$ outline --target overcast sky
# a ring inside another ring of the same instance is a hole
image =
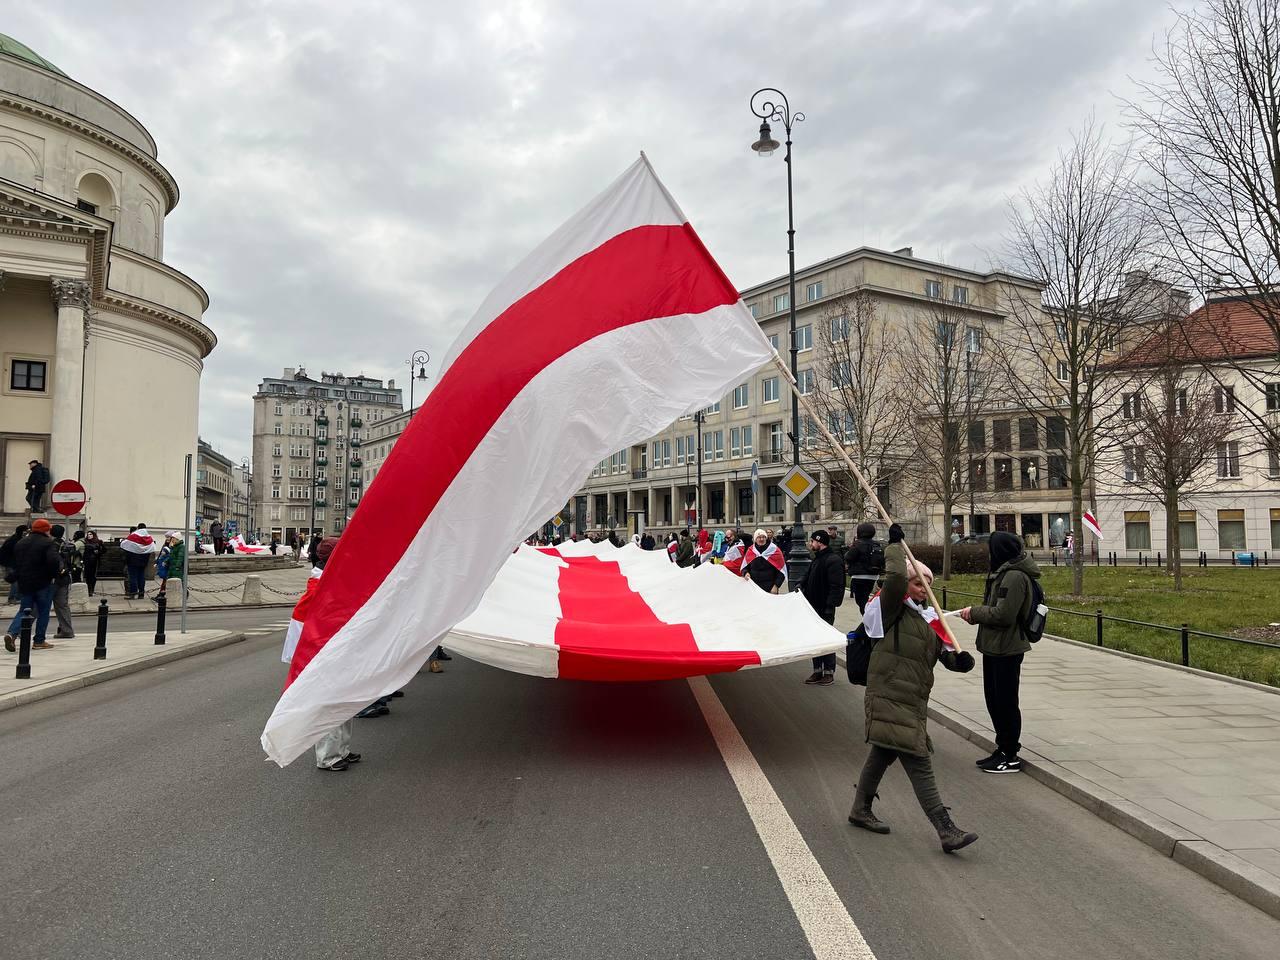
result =
[[[801,266],[861,245],[914,247],[917,256],[982,267],[999,248],[1007,196],[1043,175],[1059,146],[1092,110],[1119,135],[1117,99],[1147,72],[1152,40],[1172,21],[1167,0],[914,0],[793,0],[789,3],[548,0],[342,3],[248,0],[59,2],[11,5],[0,27],[78,80],[121,104],[148,127],[183,196],[166,221],[165,260],[203,284],[213,300],[205,321],[220,338],[202,377],[201,434],[236,460],[250,451],[252,394],[258,382],[288,366],[408,380],[407,359],[416,347],[430,350],[432,379],[455,334],[491,287],[522,256],[644,151],[734,283],[743,288],[785,272],[785,172],[780,153],[762,161],[749,148],[758,128],[747,101],[758,86],[779,86],[808,118],[795,132],[797,255]]]

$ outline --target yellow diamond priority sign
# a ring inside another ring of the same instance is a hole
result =
[[[795,466],[784,476],[781,482],[782,489],[792,501],[798,504],[817,486],[816,481],[804,470],[800,466]]]

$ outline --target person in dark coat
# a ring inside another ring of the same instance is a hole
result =
[[[105,546],[96,532],[91,530],[86,536],[83,549],[84,579],[88,589],[89,596],[94,596],[98,575],[98,568]]]
[[[652,534],[646,531],[641,537],[640,542],[641,549],[648,551],[654,550],[656,545]]]
[[[872,804],[884,773],[896,762],[901,763],[911,782],[918,801],[937,831],[943,850],[949,854],[978,840],[977,835],[957,829],[939,795],[931,764],[932,744],[927,731],[927,709],[934,678],[934,666],[940,659],[947,668],[962,673],[974,669],[973,655],[945,649],[939,634],[925,617],[926,579],[933,575],[924,566],[908,571],[901,526],[890,526],[884,583],[879,596],[881,637],[871,653],[864,703],[866,739],[871,746],[858,780],[850,823],[878,834],[889,834],[890,828],[873,813]]]
[[[40,510],[45,490],[51,481],[51,475],[47,467],[42,464],[38,459],[34,459],[29,462],[30,473],[26,483],[26,499],[32,513],[38,512]]]
[[[997,751],[976,763],[986,773],[1014,773],[1022,770],[1019,757],[1022,720],[1019,705],[1020,670],[1025,655],[1031,647],[1023,633],[1022,624],[1030,613],[1033,580],[1041,577],[1038,565],[1026,553],[1021,539],[1015,534],[1001,531],[993,534],[989,542],[990,571],[985,584],[983,605],[967,607],[958,614],[967,622],[978,625],[976,647],[982,655],[985,700],[996,736]]]
[[[4,638],[5,650],[15,652],[24,610],[31,609],[35,616],[32,649],[49,649],[55,646],[45,640],[55,589],[55,581],[63,565],[57,546],[50,535],[52,526],[47,519],[39,518],[31,524],[30,533],[16,544],[14,557],[20,595],[19,609]]]
[[[844,593],[844,564],[838,553],[830,547],[830,537],[827,531],[819,529],[812,534],[809,544],[814,556],[800,583],[800,591],[819,616],[829,624],[834,624],[835,609],[842,601]],[[805,684],[829,685],[834,682],[837,655],[833,653],[813,657],[813,673],[806,679]]]
[[[6,539],[0,546],[0,568],[5,574],[7,581],[11,575],[13,579],[9,583],[8,604],[17,603],[20,596],[16,574],[15,550],[17,543],[27,535],[28,528],[26,524],[17,526],[15,532]]]
[[[69,590],[73,580],[72,571],[76,556],[74,546],[65,540],[65,527],[59,523],[51,527],[50,534],[58,549],[61,565],[56,579],[52,607],[57,623],[56,639],[72,639],[75,635],[69,602]]]
[[[696,555],[693,542],[691,538],[690,532],[687,528],[680,531],[677,550],[674,558],[677,567],[686,568],[696,565]]]
[[[870,523],[863,523],[858,525],[856,532],[856,540],[846,553],[844,558],[850,578],[850,592],[861,612],[865,612],[866,604],[874,589],[877,581],[884,571],[884,549],[875,539],[875,525]]]
[[[763,590],[776,594],[780,592],[781,586],[786,582],[784,554],[778,546],[771,542],[766,531],[758,528],[754,533],[752,543],[745,552],[741,564],[742,576],[747,577],[757,586]]]

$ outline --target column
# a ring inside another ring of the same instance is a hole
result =
[[[736,526],[737,518],[737,508],[736,493],[734,481],[727,478],[724,482],[724,521],[726,526],[732,525]]]
[[[683,521],[681,512],[682,508],[680,500],[679,488],[677,484],[673,483],[670,488],[672,506],[670,522],[678,528]]]
[[[51,438],[50,471],[54,481],[69,478],[78,479],[81,450],[83,379],[86,328],[85,317],[89,300],[90,285],[84,280],[53,278],[51,282],[53,299],[57,313],[56,343],[52,387],[53,408]]]

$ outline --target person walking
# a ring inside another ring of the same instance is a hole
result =
[[[4,637],[4,647],[9,652],[15,652],[25,609],[30,609],[35,616],[32,649],[52,649],[55,645],[46,641],[47,629],[55,588],[55,580],[61,568],[61,560],[57,548],[50,535],[52,527],[48,520],[39,517],[31,525],[29,534],[16,544],[15,561],[20,594],[19,609]]]
[[[213,539],[215,555],[221,555],[225,552],[226,542],[223,524],[220,519],[214,519],[209,528],[209,535]]]
[[[811,606],[825,622],[834,625],[835,609],[843,601],[845,569],[843,561],[839,555],[830,545],[830,534],[825,530],[818,529],[811,535],[809,546],[814,556],[800,583],[799,589]],[[828,685],[833,684],[837,660],[836,652],[812,658],[813,672],[805,681],[807,685]]]
[[[17,603],[20,597],[20,592],[18,586],[15,553],[16,545],[27,535],[28,529],[27,525],[17,525],[15,532],[8,537],[0,546],[0,567],[3,571],[5,580],[9,587],[6,605]]]
[[[85,534],[83,530],[77,530],[73,535],[71,545],[74,551],[72,574],[72,583],[82,583],[84,567],[84,546]]]
[[[130,534],[120,542],[120,546],[124,552],[126,580],[126,598],[144,599],[145,587],[147,565],[158,546],[148,530],[145,523],[140,523],[130,530]]]
[[[96,531],[90,530],[86,536],[83,548],[84,577],[88,590],[88,594],[92,597],[95,592],[98,575],[98,567],[105,548]]]
[[[677,551],[674,558],[677,566],[683,568],[688,568],[697,564],[695,549],[688,527],[680,531]]]
[[[28,464],[30,472],[26,484],[26,500],[32,514],[40,512],[45,490],[51,481],[51,475],[47,467],[42,464],[38,459],[32,459]]]
[[[65,529],[63,525],[57,524],[51,527],[50,534],[58,550],[60,569],[54,581],[55,587],[52,603],[52,607],[57,620],[55,639],[72,639],[75,635],[69,603],[69,590],[73,579],[71,573],[75,558],[75,548],[64,539]]]
[[[1022,766],[1019,757],[1022,722],[1019,703],[1020,672],[1025,653],[1031,649],[1023,630],[1032,603],[1032,581],[1040,577],[1039,565],[1026,553],[1021,537],[1002,531],[993,533],[989,542],[990,570],[985,584],[983,605],[966,607],[958,613],[965,622],[978,625],[976,647],[982,655],[984,695],[998,747],[991,755],[976,762],[984,772],[998,774],[1020,772]]]
[[[870,523],[861,523],[856,530],[856,538],[854,543],[845,554],[845,561],[850,578],[850,592],[861,613],[865,613],[867,603],[880,576],[884,571],[884,548],[875,538],[875,526]]]
[[[952,853],[978,840],[977,834],[960,830],[952,820],[938,790],[931,762],[932,745],[927,730],[927,707],[934,679],[934,666],[940,659],[946,668],[963,673],[973,669],[974,659],[969,653],[946,650],[938,631],[936,611],[922,606],[927,597],[926,580],[932,576],[926,567],[908,568],[900,525],[890,526],[883,587],[873,606],[879,607],[877,630],[868,634],[880,637],[871,654],[864,700],[866,740],[871,746],[857,783],[854,801],[848,820],[856,826],[878,834],[890,834],[890,826],[879,819],[871,808],[883,775],[893,763],[899,762],[907,773],[919,803],[936,830],[944,853]]]
[[[747,548],[741,563],[742,576],[751,580],[754,584],[767,592],[778,594],[782,585],[786,582],[785,558],[782,551],[776,544],[771,542],[765,530],[757,529],[754,533],[752,545]]]

